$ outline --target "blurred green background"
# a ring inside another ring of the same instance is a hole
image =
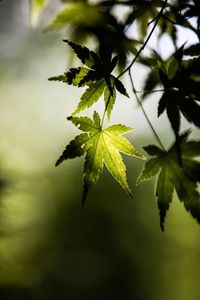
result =
[[[200,290],[199,280],[200,272],[200,228],[175,197],[167,217],[165,233],[160,231],[158,211],[154,197],[154,182],[145,183],[136,188],[135,181],[143,166],[143,162],[129,158],[124,158],[127,165],[129,183],[134,193],[134,199],[129,199],[106,170],[96,186],[91,191],[85,207],[81,208],[82,176],[83,158],[67,162],[58,168],[54,168],[54,163],[65,146],[74,135],[75,129],[66,119],[77,103],[81,92],[75,88],[56,83],[48,82],[47,78],[53,75],[60,74],[64,71],[70,58],[68,49],[61,41],[64,33],[52,32],[45,33],[40,29],[34,29],[30,27],[28,0],[6,0],[0,3],[0,127],[1,134],[0,155],[1,196],[0,201],[0,300],[32,300],[77,299],[98,300],[102,299],[151,300],[199,300]],[[135,104],[130,100],[118,99],[117,107],[113,114],[113,122],[123,122],[138,129],[128,136],[142,152],[142,145],[153,142],[151,134]],[[171,140],[167,125],[163,118],[162,129],[157,121],[154,122],[162,135],[166,146]],[[142,70],[137,80],[143,77]],[[96,109],[102,110],[101,103]]]

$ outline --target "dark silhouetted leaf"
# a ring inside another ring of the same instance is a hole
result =
[[[152,69],[149,73],[147,77],[144,82],[143,89],[144,91],[142,97],[143,99],[147,96],[150,94],[147,92],[151,91],[156,88],[156,87],[160,82],[158,72],[158,70],[154,69]]]
[[[200,106],[196,101],[189,99],[185,98],[185,101],[182,101],[179,105],[181,111],[185,117],[188,121],[193,123],[194,124],[198,127],[200,128]]]
[[[113,111],[113,107],[115,103],[116,95],[116,91],[113,80],[111,82],[111,87],[106,86],[105,90],[104,91],[104,99],[107,115],[108,120],[110,120],[112,109]]]
[[[156,187],[156,196],[160,213],[160,221],[161,229],[164,230],[164,223],[166,214],[172,201],[174,190],[176,192],[180,200],[195,219],[200,223],[200,194],[198,191],[198,182],[200,182],[200,162],[195,158],[200,155],[200,141],[187,141],[188,133],[184,133],[180,138],[180,145],[182,157],[182,166],[180,165],[178,156],[177,155],[177,149],[176,142],[168,151],[164,151],[157,147],[152,145],[144,148],[148,153],[154,157],[146,162],[145,167],[138,179],[137,184],[149,179],[157,174],[159,174]]]
[[[116,89],[122,94],[128,97],[128,94],[124,86],[120,80],[111,74],[117,63],[118,57],[114,56],[110,61],[101,61],[98,55],[92,51],[87,48],[67,40],[64,41],[70,45],[76,54],[83,64],[85,64],[88,68],[84,67],[72,68],[67,72],[62,75],[56,76],[49,78],[49,80],[53,81],[59,81],[80,87],[87,85],[88,87],[81,97],[80,101],[77,108],[73,113],[72,116],[76,115],[85,109],[88,108],[98,101],[102,94],[104,93],[104,97],[108,120],[110,119],[111,113],[115,102],[116,94]]]
[[[119,92],[124,95],[128,97],[129,97],[129,96],[124,86],[121,81],[117,78],[112,77],[114,78],[114,82],[115,86],[118,91]]]
[[[86,65],[88,67],[92,69],[93,69],[95,65],[99,65],[100,63],[99,57],[96,54],[96,53],[90,50],[86,47],[83,47],[68,40],[63,40],[70,46],[71,46],[74,51],[79,59],[80,59],[82,63]]]
[[[193,56],[200,56],[200,43],[199,43],[192,45],[184,50],[184,54],[186,55]]]
[[[78,86],[82,86],[88,83],[88,81],[83,79],[86,78],[89,72],[91,72],[91,70],[87,68],[81,67],[78,68],[71,68],[68,72],[61,75],[49,78],[50,81],[61,81],[65,83],[67,83],[71,85]],[[91,75],[88,77],[92,77]]]

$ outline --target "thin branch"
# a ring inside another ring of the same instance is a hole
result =
[[[167,4],[167,1],[169,0],[165,0],[162,7],[160,11],[155,19],[155,22],[148,36],[145,41],[141,47],[138,51],[134,58],[128,67],[122,72],[118,75],[118,79],[119,78],[128,71],[129,71],[141,53],[145,48],[153,33],[156,28],[159,21]]]
[[[147,94],[159,92],[163,92],[166,90],[164,89],[157,89],[155,90],[140,90],[142,91],[135,90],[135,93],[138,94]]]
[[[129,75],[132,88],[133,92],[135,95],[137,102],[141,109],[146,120],[152,131],[154,136],[158,143],[165,152],[166,150],[160,139],[151,122],[147,114],[139,97],[138,96],[134,86],[133,79],[131,74],[131,70],[129,69],[128,71]]]
[[[158,16],[158,15],[150,21],[148,22],[148,26],[152,24],[153,22],[157,20]]]
[[[166,19],[166,20],[174,25],[180,25],[166,16],[164,14],[162,17]]]

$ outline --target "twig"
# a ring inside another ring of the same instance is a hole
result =
[[[158,143],[164,151],[166,151],[165,148],[160,139],[151,122],[147,114],[139,97],[138,96],[134,86],[133,79],[131,74],[131,70],[130,69],[128,70],[130,79],[133,92],[135,95],[138,105],[140,106],[144,116],[154,135],[156,140],[157,140]]]
[[[174,25],[180,25],[166,16],[164,14],[162,17],[166,19],[166,20]]]
[[[148,26],[152,24],[153,22],[157,20],[158,16],[158,15],[150,21],[148,22]]]
[[[141,53],[145,48],[153,33],[156,28],[159,21],[166,6],[168,0],[165,0],[162,7],[160,11],[155,19],[155,22],[148,36],[145,41],[141,47],[138,51],[134,58],[128,67],[122,72],[118,75],[118,79],[119,78],[128,71],[129,71]]]

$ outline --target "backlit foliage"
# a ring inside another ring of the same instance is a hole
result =
[[[132,193],[126,178],[126,168],[122,159],[120,152],[140,158],[145,159],[122,135],[132,129],[124,125],[116,124],[103,128],[105,117],[110,121],[116,98],[119,93],[130,98],[121,80],[122,76],[128,76],[135,96],[153,132],[155,139],[159,146],[152,145],[143,147],[147,153],[153,157],[146,161],[144,170],[139,177],[137,184],[158,174],[155,192],[160,214],[160,224],[163,231],[165,218],[175,191],[180,200],[195,219],[200,223],[200,196],[198,185],[200,178],[200,165],[198,159],[200,152],[200,141],[189,140],[189,132],[182,133],[181,116],[186,119],[191,126],[190,133],[194,127],[200,128],[200,2],[196,0],[156,0],[152,1],[144,0],[105,1],[63,0],[61,8],[55,15],[51,23],[47,25],[48,29],[58,29],[63,28],[70,29],[69,40],[63,40],[76,55],[80,62],[80,66],[70,69],[63,74],[49,78],[85,89],[75,110],[68,119],[83,132],[72,140],[66,147],[56,164],[57,166],[65,160],[85,155],[85,160],[83,174],[83,202],[85,201],[88,191],[97,181],[104,165],[130,196]],[[143,102],[150,93],[155,93],[157,89],[161,92],[157,110],[158,117],[165,112],[172,130],[173,145],[166,150],[152,125],[143,107]],[[158,42],[166,33],[174,46],[174,52],[166,59],[162,59],[162,53],[158,53],[157,49],[149,49],[148,54],[143,52],[152,36],[156,35]],[[143,83],[143,91],[138,92],[135,88],[131,71],[136,61],[149,69]],[[104,114],[100,117],[98,113],[94,110],[93,119],[77,116],[84,110],[90,107],[103,97],[105,106]],[[178,48],[178,34],[180,28],[185,28],[196,35],[196,43],[184,44]],[[32,1],[32,14],[41,14],[47,1]],[[92,37],[96,43],[93,50],[87,49],[87,37]],[[119,18],[117,13],[120,6],[127,7],[127,12],[123,18]],[[138,29],[137,36],[132,38],[126,33],[136,25]]]

